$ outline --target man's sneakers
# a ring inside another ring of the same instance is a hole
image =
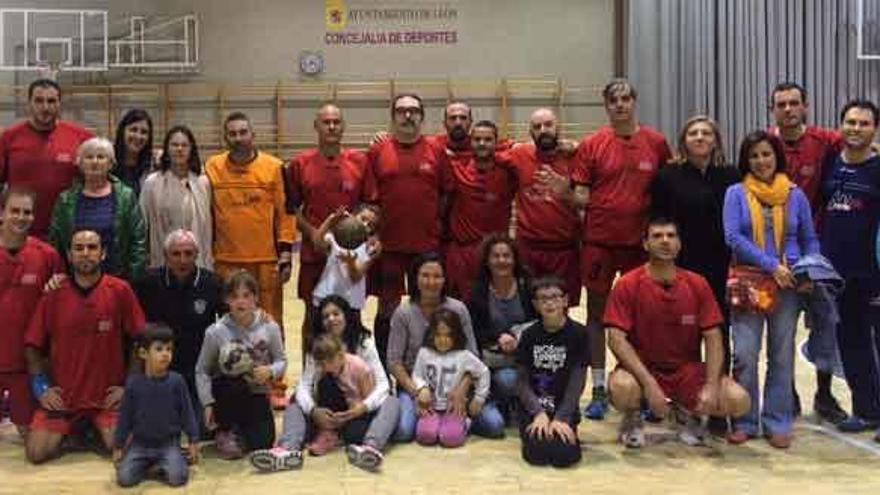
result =
[[[827,394],[821,394],[817,393],[814,397],[813,409],[816,415],[822,419],[836,425],[843,423],[849,416],[842,408],[833,395]]]
[[[627,412],[624,416],[620,429],[619,438],[620,442],[628,448],[636,449],[645,446],[645,437],[643,429],[643,421],[640,412]]]
[[[876,421],[865,419],[855,415],[852,415],[837,425],[838,430],[848,433],[858,433],[870,430],[877,429],[880,424]]]
[[[594,387],[592,390],[592,400],[587,406],[584,411],[584,416],[589,419],[594,420],[603,420],[608,410],[608,396],[605,387]]]
[[[679,441],[689,446],[705,446],[708,432],[704,426],[700,417],[696,416],[690,415],[681,426],[679,424],[678,435]]]
[[[250,457],[251,464],[259,471],[265,473],[297,469],[301,468],[303,461],[302,451],[298,450],[289,450],[279,446],[270,449],[258,450],[252,453]]]
[[[356,445],[358,444],[351,444],[346,447],[346,452],[349,462],[353,465],[367,471],[374,472],[378,470],[383,460],[383,455],[379,450],[368,444]]]
[[[244,456],[243,450],[234,432],[230,431],[223,431],[221,432],[217,432],[215,438],[215,446],[221,458],[225,460],[232,460],[239,459]]]

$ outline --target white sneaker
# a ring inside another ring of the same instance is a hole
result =
[[[265,473],[297,469],[301,467],[303,463],[302,451],[296,450],[289,450],[279,446],[269,449],[257,450],[250,455],[250,463],[258,470]]]
[[[706,442],[707,432],[700,417],[691,415],[679,426],[678,433],[678,440],[689,446],[705,446]]]
[[[378,449],[366,444],[363,445],[351,444],[346,447],[347,456],[350,463],[364,470],[373,472],[377,471],[383,460],[384,456]]]
[[[643,429],[643,423],[640,412],[639,411],[626,413],[621,424],[619,438],[621,443],[628,448],[642,448],[645,444],[645,437]]]

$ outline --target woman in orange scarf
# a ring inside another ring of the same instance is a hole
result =
[[[744,178],[742,183],[729,188],[726,193],[723,212],[725,239],[732,252],[736,263],[757,267],[775,282],[777,288],[771,306],[763,311],[732,310],[731,316],[735,380],[749,391],[752,399],[751,412],[735,421],[733,431],[728,437],[729,443],[742,443],[762,433],[773,447],[786,448],[791,444],[794,402],[792,388],[794,361],[794,338],[799,310],[799,302],[794,278],[789,268],[802,256],[819,253],[819,244],[814,230],[809,204],[804,193],[786,177],[784,152],[779,141],[762,130],[747,135],[740,148],[738,164]],[[758,364],[765,323],[768,335],[767,362],[763,401],[759,399]]]

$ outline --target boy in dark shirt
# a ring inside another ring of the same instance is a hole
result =
[[[519,374],[518,395],[524,413],[520,427],[523,457],[529,464],[567,467],[581,460],[580,446],[577,436],[577,424],[580,419],[578,401],[583,391],[590,354],[590,344],[586,327],[568,318],[566,311],[568,304],[564,281],[555,277],[544,277],[533,282],[533,302],[542,320],[526,329],[521,337],[516,353]]]
[[[136,346],[137,357],[143,361],[144,372],[131,375],[127,381],[114,437],[113,459],[117,466],[117,483],[125,488],[141,483],[150,467],[157,465],[161,468],[168,483],[173,486],[183,486],[188,480],[188,466],[180,448],[180,434],[185,431],[189,441],[188,454],[192,462],[197,462],[199,457],[199,428],[186,383],[180,374],[168,370],[172,360],[174,336],[168,327],[156,326],[146,330]]]

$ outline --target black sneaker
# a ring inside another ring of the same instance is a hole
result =
[[[841,407],[833,395],[817,394],[814,397],[814,411],[820,418],[833,424],[837,425],[843,422],[848,418],[848,414]]]

